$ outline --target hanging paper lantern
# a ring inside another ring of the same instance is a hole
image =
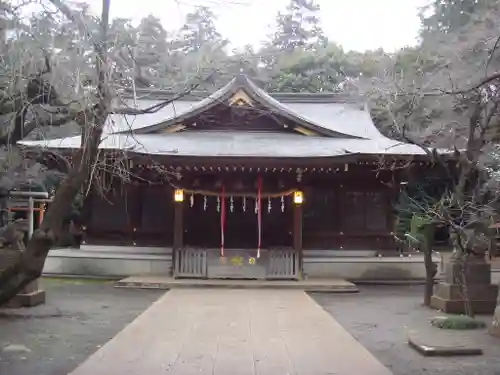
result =
[[[203,209],[205,212],[207,208],[207,196],[204,196]]]
[[[258,204],[258,199],[256,199],[255,202],[255,208],[254,210],[257,215],[259,209]]]
[[[221,205],[221,201],[219,196],[217,196],[217,212],[220,212]]]
[[[234,210],[234,201],[233,196],[230,196],[230,212],[233,212]]]
[[[281,211],[284,212],[285,210],[285,201],[284,196],[281,196]]]
[[[193,207],[194,205],[194,194],[191,194],[190,199],[190,207]]]
[[[268,199],[268,208],[267,206],[268,210],[268,213],[272,212],[271,211],[272,205],[270,196]]]
[[[242,204],[242,208],[243,212],[246,212],[246,198],[245,196],[241,199],[243,200]]]

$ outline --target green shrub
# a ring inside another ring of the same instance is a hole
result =
[[[462,330],[479,329],[487,327],[485,323],[466,316],[450,316],[446,317],[436,317],[431,320],[431,325],[438,328],[444,329],[457,330]]]

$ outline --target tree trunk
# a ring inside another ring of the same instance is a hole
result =
[[[34,232],[28,243],[26,251],[22,253],[18,261],[3,271],[0,275],[0,306],[6,303],[22,290],[28,284],[41,276],[47,255],[49,251],[57,241],[61,234],[63,229],[64,218],[68,216],[72,208],[72,204],[79,191],[89,176],[90,168],[95,161],[102,131],[102,127],[95,127],[91,138],[85,148],[81,151],[76,163],[67,178],[61,183],[40,227]]]
[[[463,297],[464,301],[464,306],[465,314],[469,317],[474,318],[475,315],[471,301],[468,287],[467,268],[467,264],[469,256],[468,254],[462,254],[460,257],[460,278],[459,283]]]
[[[424,262],[426,274],[424,294],[424,306],[430,306],[431,302],[431,298],[433,294],[434,290],[434,278],[437,271],[436,266],[433,262],[432,257],[432,248],[430,245],[428,240],[426,239],[422,247],[424,255]]]
[[[40,227],[34,232],[28,243],[26,251],[21,254],[18,261],[3,271],[0,275],[0,306],[9,301],[31,282],[41,276],[47,255],[51,248],[57,241],[63,230],[64,219],[71,211],[73,202],[81,188],[89,181],[91,168],[96,159],[104,125],[108,115],[111,103],[111,97],[109,91],[107,77],[107,33],[109,21],[110,0],[102,0],[103,6],[101,20],[101,41],[95,45],[97,56],[96,62],[98,81],[97,97],[98,103],[84,111],[82,118],[87,120],[82,124],[82,137],[85,141],[78,153],[73,166],[68,175],[60,185]],[[74,22],[80,22],[67,5],[59,0],[50,0],[53,4]]]

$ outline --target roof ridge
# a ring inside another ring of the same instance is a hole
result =
[[[283,103],[320,103],[359,104],[365,102],[363,95],[354,95],[349,93],[339,92],[318,92],[314,93],[304,92],[265,92],[271,97]],[[170,90],[156,89],[137,89],[135,97],[138,100],[167,100],[173,98],[179,94]],[[199,91],[194,91],[176,100],[183,101],[200,101],[207,98],[214,93]],[[125,89],[120,93],[123,99],[133,99],[134,97],[132,89]]]

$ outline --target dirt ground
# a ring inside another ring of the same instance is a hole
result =
[[[408,346],[406,339],[406,329],[428,329],[430,318],[439,315],[434,311],[421,306],[423,291],[421,286],[367,286],[360,288],[360,293],[355,295],[340,295],[316,294],[311,296],[321,305],[361,343],[396,375],[419,375],[423,374],[456,375],[500,375],[500,340],[489,336],[486,330],[476,331],[470,336],[477,344],[488,347],[483,356],[473,357],[455,357],[441,358],[423,357]],[[490,323],[492,318],[480,317]]]
[[[112,282],[45,280],[42,283],[47,293],[47,305],[37,307],[25,312],[12,313],[7,310],[0,310],[0,375],[63,375],[70,372],[101,346],[115,335],[165,292],[150,290],[127,290],[113,288]]]

